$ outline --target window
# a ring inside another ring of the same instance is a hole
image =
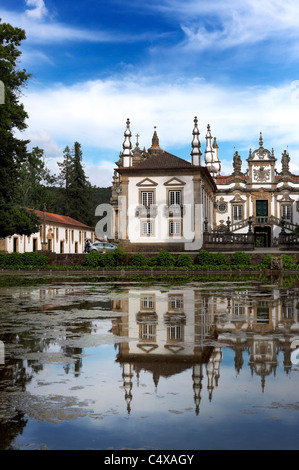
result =
[[[223,213],[227,211],[227,204],[224,202],[223,202],[219,204],[218,208],[219,212]]]
[[[169,296],[169,310],[181,310],[183,307],[183,296],[181,295],[171,295],[173,296]]]
[[[154,309],[154,296],[142,296],[141,299],[141,309]]]
[[[153,233],[153,222],[149,221],[143,221],[142,224],[142,235],[152,235]]]
[[[292,206],[290,205],[282,205],[281,214],[283,219],[284,218],[286,220],[291,221],[292,217]]]
[[[181,341],[183,337],[182,325],[172,325],[168,327],[168,335],[169,341]]]
[[[240,221],[243,219],[243,206],[241,205],[234,205],[233,208],[233,222]]]
[[[142,191],[141,194],[141,204],[146,207],[148,207],[154,203],[154,192],[152,191]]]
[[[155,341],[156,330],[156,326],[155,324],[151,324],[145,323],[141,325],[141,339],[147,341]]]
[[[169,224],[169,231],[170,235],[181,235],[181,221],[170,221]]]
[[[181,190],[170,190],[169,193],[169,205],[181,205],[182,198],[181,197]]]
[[[235,301],[234,308],[234,315],[237,316],[242,316],[244,313],[244,305],[242,303],[236,302]]]

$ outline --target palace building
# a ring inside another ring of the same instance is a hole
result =
[[[232,173],[228,175],[221,175],[221,157],[216,139],[212,137],[210,126],[208,124],[205,139],[205,149],[202,153],[197,117],[195,117],[192,135],[190,162],[169,153],[161,148],[156,128],[153,135],[151,148],[141,150],[138,140],[134,149],[131,140],[130,120],[127,120],[122,151],[116,164],[113,181],[111,203],[114,209],[114,218],[115,238],[119,240],[121,247],[127,251],[157,251],[164,249],[171,251],[190,251],[197,250],[206,246],[218,251],[233,250],[239,245],[247,249],[278,246],[281,234],[293,234],[299,219],[299,176],[291,173],[289,169],[290,158],[288,152],[284,151],[281,157],[281,172],[276,169],[277,160],[273,150],[264,149],[261,132],[256,150],[249,150],[246,170],[242,173],[242,160],[237,150],[233,156]]]

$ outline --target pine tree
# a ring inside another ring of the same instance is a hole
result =
[[[19,173],[18,174],[18,194],[16,194],[16,198],[21,206],[32,209],[42,210],[45,203],[48,209],[51,205],[51,201],[53,197],[51,189],[56,181],[56,177],[52,175],[45,164],[44,151],[38,147],[34,147],[28,155],[28,158],[21,164]]]
[[[2,237],[16,233],[23,234],[30,234],[30,231],[37,231],[38,227],[38,221],[33,213],[20,208],[17,204],[16,197],[18,185],[18,174],[21,163],[25,161],[28,157],[27,148],[28,141],[16,138],[15,131],[23,131],[26,127],[25,119],[28,117],[23,105],[20,101],[21,90],[25,85],[30,76],[26,71],[17,69],[17,63],[21,55],[19,48],[22,41],[26,39],[25,31],[19,28],[15,28],[9,24],[0,22],[0,80],[4,83],[5,99],[4,104],[0,104],[0,216],[1,223],[0,226],[0,237]]]
[[[82,154],[81,145],[77,142],[75,142],[72,150],[67,146],[64,151],[64,158],[62,162],[58,164],[60,168],[60,172],[58,176],[58,180],[60,184],[61,194],[59,208],[58,210],[61,214],[66,215],[88,225],[92,225],[94,221],[92,203],[92,188],[85,174],[84,168],[82,164]]]
[[[69,189],[71,177],[73,159],[68,145],[63,152],[63,161],[58,163],[59,169],[60,167],[60,172],[58,176],[58,180],[61,189],[60,193],[60,206],[59,211],[66,216],[70,216],[70,207],[71,203],[70,198],[70,193]]]
[[[92,198],[91,185],[86,177],[82,162],[82,154],[81,145],[77,142],[75,142],[72,152],[72,162],[69,188],[70,202],[70,216],[88,225],[91,224],[92,217]]]

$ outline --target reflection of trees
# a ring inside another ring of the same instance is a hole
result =
[[[0,450],[9,449],[14,438],[21,433],[26,425],[27,421],[24,417],[25,413],[17,408],[14,401],[13,396],[24,391],[28,382],[32,379],[32,375],[27,373],[23,360],[5,362],[5,367],[0,365],[0,412],[1,416],[0,437]]]
[[[28,311],[28,322],[25,321],[27,315],[13,318],[5,318],[4,325],[9,323],[9,328],[15,332],[1,334],[0,338],[5,346],[5,364],[0,366],[0,413],[1,417],[0,438],[0,450],[13,449],[13,440],[22,433],[27,421],[23,408],[28,397],[22,401],[23,395],[34,375],[42,371],[44,367],[43,363],[38,356],[46,353],[57,340],[57,335],[52,333],[57,329],[63,344],[59,350],[67,358],[76,358],[75,362],[71,360],[71,365],[67,364],[63,369],[67,375],[73,367],[75,377],[79,375],[82,367],[82,348],[69,345],[68,341],[92,333],[92,320],[80,321],[80,312],[75,321],[70,321],[68,317],[52,315],[51,309],[45,310],[40,315],[40,309],[34,309],[38,316],[38,322]],[[82,302],[83,309],[94,307],[94,303]],[[72,307],[68,306],[65,311],[71,311]],[[102,309],[104,303],[100,303]],[[11,316],[16,312],[10,312]],[[16,358],[13,356],[21,356]]]
[[[26,425],[28,420],[24,418],[25,413],[19,410],[16,410],[13,419],[5,422],[1,422],[0,433],[0,450],[13,450],[14,448],[12,443],[17,436],[22,433]]]

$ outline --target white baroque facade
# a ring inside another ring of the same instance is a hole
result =
[[[203,245],[203,231],[214,231],[229,230],[237,234],[247,233],[249,229],[254,235],[255,246],[271,247],[276,245],[281,230],[291,234],[299,222],[299,176],[291,173],[289,169],[290,158],[288,152],[284,151],[281,158],[282,172],[277,172],[275,152],[264,148],[262,134],[260,135],[258,148],[252,152],[250,148],[245,172],[242,172],[242,159],[236,150],[233,159],[233,172],[229,175],[222,175],[218,144],[212,136],[210,126],[207,127],[205,152],[202,156],[197,117],[195,117],[190,162],[168,153],[160,148],[156,129],[154,133],[151,146],[147,151],[139,149],[139,142],[132,150],[130,123],[127,119],[122,152],[114,174],[111,203],[114,209],[114,218],[115,238],[119,240],[123,248],[129,251],[151,251],[159,249],[167,249],[171,251],[190,251],[200,249]]]

